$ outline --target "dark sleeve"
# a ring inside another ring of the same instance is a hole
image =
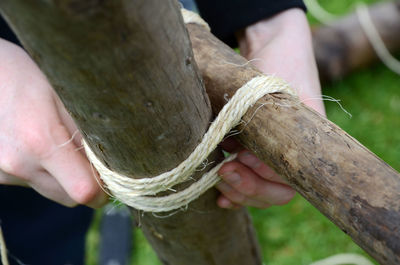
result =
[[[239,30],[258,21],[276,14],[281,11],[291,8],[299,8],[307,10],[302,0],[231,0],[227,1],[219,0],[197,0],[197,5],[201,15],[207,22],[210,25],[212,33],[230,46],[237,46],[237,42],[234,33]]]
[[[0,38],[5,39],[16,44],[20,45],[20,44],[16,36],[12,31],[8,25],[7,24],[5,20],[3,19],[1,15],[0,16]]]

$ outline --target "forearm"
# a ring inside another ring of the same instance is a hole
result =
[[[313,52],[310,29],[305,15],[303,11],[297,8],[293,8],[282,12],[272,17],[260,21],[247,27],[243,30],[237,33],[238,40],[241,53],[250,60],[255,59],[253,62],[259,69],[268,74],[274,74],[288,81],[298,92],[301,101],[321,113],[325,115],[324,107],[321,98],[321,92],[317,69]]]

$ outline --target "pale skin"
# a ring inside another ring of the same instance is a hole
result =
[[[291,84],[298,92],[300,100],[323,115],[326,115],[321,98],[321,92],[317,69],[313,52],[310,30],[304,12],[299,9],[290,9],[272,17],[253,24],[237,34],[241,54],[247,58],[266,74],[274,74],[281,77]],[[228,151],[239,152],[237,160],[226,164],[218,171],[223,180],[216,186],[222,193],[217,202],[221,208],[236,208],[241,205],[265,208],[274,205],[282,205],[288,203],[296,193],[282,177],[277,174],[269,167],[258,159],[255,155],[244,149],[234,139],[230,139],[221,145]]]
[[[6,41],[0,39],[0,131],[0,184],[31,187],[44,196],[63,205],[71,207],[82,204],[95,208],[103,206],[107,201],[107,196],[100,187],[83,152],[77,150],[80,146],[80,136],[75,133],[77,129],[48,82],[37,66],[22,49]],[[319,82],[311,46],[310,32],[303,11],[296,9],[291,9],[250,26],[238,34],[241,53],[249,59],[257,58],[262,59],[254,62],[262,71],[280,76],[292,83],[293,87],[300,89],[300,99],[306,99],[320,96]],[[264,208],[271,205],[287,203],[293,196],[294,192],[279,175],[247,151],[241,150],[237,161],[225,164],[219,172],[224,180],[217,187],[222,193],[217,202],[220,207],[232,208],[244,205]],[[235,141],[229,140],[222,145],[229,151],[243,149]],[[310,100],[304,102],[324,114],[323,104],[318,100]],[[240,180],[232,181],[235,177],[240,176]]]
[[[85,204],[92,207],[100,207],[106,202],[107,198],[95,180],[89,163],[82,152],[77,151],[77,141],[59,147],[64,143],[68,142],[76,129],[61,104],[57,104],[57,99],[49,83],[36,65],[22,49],[4,40],[0,40],[0,102],[1,106],[0,113],[0,183],[8,185],[18,185],[31,187],[44,196],[61,204],[72,207],[78,204]]]

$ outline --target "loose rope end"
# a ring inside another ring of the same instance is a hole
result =
[[[3,232],[1,226],[0,227],[0,252],[2,265],[9,265],[9,263],[7,255],[7,250],[5,240],[3,234]]]

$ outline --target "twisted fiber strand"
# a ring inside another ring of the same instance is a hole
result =
[[[9,265],[9,263],[7,255],[7,249],[3,234],[1,226],[0,227],[0,249],[1,261],[2,265]]]
[[[212,170],[213,174],[206,174],[200,180],[183,191],[163,197],[149,197],[145,195],[155,195],[160,192],[170,190],[175,185],[187,181],[195,171],[222,140],[227,133],[240,122],[241,118],[254,103],[263,96],[270,93],[284,92],[290,94],[295,94],[287,83],[278,77],[260,75],[254,78],[241,87],[224,107],[209,128],[201,142],[189,156],[188,158],[175,168],[169,171],[152,178],[134,179],[117,173],[110,170],[98,159],[85,142],[83,142],[88,158],[99,173],[106,186],[118,200],[132,207],[145,211],[160,212],[167,211],[179,208],[187,204],[198,197],[218,181],[216,173],[225,161],[218,165],[215,170]]]

